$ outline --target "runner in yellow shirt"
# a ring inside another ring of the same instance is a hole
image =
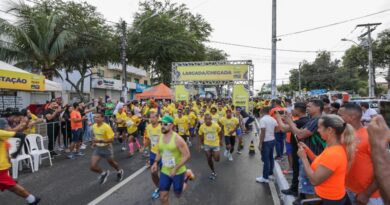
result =
[[[181,109],[177,111],[178,116],[174,118],[174,124],[176,128],[177,133],[187,142],[188,146],[192,146],[192,144],[190,141],[189,137],[190,133],[189,132],[190,122],[188,118],[188,117],[183,115],[183,109],[182,111]]]
[[[25,188],[21,186],[16,182],[15,182],[9,174],[9,169],[11,165],[9,161],[9,155],[8,150],[10,146],[7,141],[10,138],[18,138],[24,140],[26,135],[22,133],[17,133],[12,131],[8,131],[2,130],[7,128],[6,122],[2,121],[4,122],[0,122],[0,191],[8,190],[25,199],[28,202],[26,203],[35,205],[39,203],[41,199],[29,193]]]
[[[191,139],[193,136],[194,138],[194,132],[197,120],[197,118],[196,114],[192,111],[191,112],[189,107],[186,107],[185,112],[186,115],[190,122],[190,126],[189,130]]]
[[[239,120],[236,118],[232,116],[232,110],[228,109],[227,111],[226,109],[226,117],[221,118],[219,121],[220,124],[223,128],[223,133],[224,131],[226,150],[225,148],[224,156],[229,158],[229,161],[233,161],[233,157],[232,156],[234,149],[236,135],[236,131],[239,125]]]
[[[120,143],[122,143],[126,137],[126,124],[125,120],[127,116],[124,108],[120,108],[116,114],[115,113],[115,118],[117,126],[117,138]],[[122,150],[124,150],[126,149],[124,145],[122,148]]]
[[[219,103],[218,106],[217,114],[219,118],[225,117],[226,115],[226,110],[222,104],[223,103]]]
[[[104,171],[97,165],[102,158],[106,159],[110,166],[117,170],[117,182],[120,182],[123,178],[124,171],[120,168],[118,164],[114,159],[113,149],[112,144],[114,140],[114,133],[112,129],[108,124],[104,122],[104,113],[94,113],[94,120],[95,124],[92,127],[94,138],[92,141],[92,146],[94,149],[91,160],[91,168],[90,166],[91,171],[95,172],[100,174],[99,179],[99,184],[103,184],[106,182],[110,172],[109,170]]]
[[[158,150],[158,145],[159,139],[162,134],[161,130],[161,126],[158,122],[158,120],[157,113],[152,112],[154,113],[150,113],[150,124],[147,125],[145,130],[144,137],[144,146],[149,148],[150,149],[149,158],[149,165],[153,165],[155,161]],[[153,199],[158,199],[160,195],[159,190],[159,176],[157,171],[153,172],[151,172],[151,174],[152,180],[156,187],[155,191],[151,194]],[[162,165],[161,161],[162,160],[158,161],[158,166],[160,170]]]
[[[220,147],[222,144],[222,135],[220,126],[216,123],[212,123],[212,120],[210,114],[206,114],[204,118],[205,118],[205,123],[202,124],[199,129],[199,133],[200,139],[201,139],[200,144],[202,144],[204,149],[206,153],[208,164],[212,172],[210,176],[208,177],[212,180],[215,180],[217,176],[214,165],[213,158],[216,163],[220,160]]]
[[[214,107],[212,107],[211,110],[210,115],[212,119],[213,124],[214,123],[218,123],[218,122],[220,118],[218,114],[217,113],[217,109]]]
[[[130,111],[127,112],[127,116],[125,119],[127,127],[127,133],[129,137],[129,145],[128,143],[129,149],[129,157],[133,156],[134,154],[134,145],[136,145],[138,150],[140,150],[141,146],[139,142],[138,131],[138,126],[141,122],[141,119],[136,115],[134,115],[134,112]]]

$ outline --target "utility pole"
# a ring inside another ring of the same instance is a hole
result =
[[[368,82],[369,90],[369,97],[371,98],[375,97],[375,87],[374,82],[375,80],[374,73],[372,49],[372,45],[371,32],[375,30],[376,26],[380,25],[382,24],[380,23],[372,23],[368,24],[360,24],[355,27],[367,27],[367,32],[361,35],[360,38],[365,36],[366,34],[368,37],[368,45],[369,71],[369,78]],[[374,28],[371,27],[375,26]]]
[[[301,63],[299,63],[298,73],[298,77],[299,85],[298,84],[299,88],[299,96],[301,96],[302,95],[301,90]]]
[[[123,75],[122,82],[122,96],[124,99],[124,103],[127,103],[127,95],[128,91],[127,84],[127,73],[126,69],[127,65],[126,58],[126,48],[127,44],[126,39],[126,22],[123,20],[121,24],[121,30],[122,34],[121,39],[121,62]]]
[[[272,49],[271,68],[271,94],[272,98],[276,98],[276,56],[276,44],[277,40],[276,33],[276,2],[277,4],[276,0],[272,0]]]

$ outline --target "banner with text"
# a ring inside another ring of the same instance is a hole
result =
[[[249,65],[218,65],[196,66],[178,66],[175,74],[178,81],[199,81],[222,80],[248,80],[248,75]]]
[[[248,113],[249,105],[249,94],[248,90],[243,86],[245,85],[234,85],[233,88],[233,105],[236,107],[246,108],[245,109]]]
[[[43,76],[33,74],[29,73],[15,72],[4,70],[0,70],[0,88],[3,89],[21,90],[30,91],[44,91],[45,87],[44,88],[45,77]]]
[[[186,89],[184,85],[176,85],[175,88],[175,98],[176,102],[184,101],[188,102],[189,98],[189,93],[187,89]]]

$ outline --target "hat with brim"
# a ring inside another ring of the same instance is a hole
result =
[[[163,123],[173,123],[173,121],[174,121],[172,116],[168,115],[167,115],[163,117],[161,121]]]

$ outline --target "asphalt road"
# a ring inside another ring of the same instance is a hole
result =
[[[263,204],[272,205],[273,202],[269,185],[256,183],[255,178],[261,175],[262,167],[258,150],[255,156],[249,156],[246,149],[242,155],[234,154],[234,161],[231,162],[221,155],[221,161],[216,166],[218,177],[216,181],[211,181],[208,177],[210,173],[204,153],[191,148],[192,155],[187,167],[192,169],[196,176],[195,180],[190,182],[189,188],[180,199],[176,199],[172,194],[171,199],[171,204],[219,204],[230,205]],[[99,185],[97,181],[97,174],[91,172],[89,168],[91,149],[86,149],[86,156],[76,158],[75,160],[67,160],[63,155],[53,160],[53,165],[51,168],[45,160],[37,173],[30,173],[27,169],[22,172],[19,177],[18,182],[33,193],[38,196],[42,197],[41,205],[82,205],[87,204],[95,199],[117,184],[114,174],[110,176],[105,185]],[[99,203],[99,205],[129,204],[133,205],[160,204],[159,200],[153,201],[151,198],[151,194],[154,188],[150,177],[149,170],[145,170]],[[126,152],[120,152],[120,146],[115,145],[115,157],[125,171],[125,178],[134,173],[145,165],[146,159],[139,154],[132,158],[128,158]],[[25,204],[25,201],[12,193],[6,191],[0,194],[0,205],[12,205]],[[101,167],[108,167],[107,163],[102,160]],[[248,147],[249,141],[245,140],[246,147]]]

